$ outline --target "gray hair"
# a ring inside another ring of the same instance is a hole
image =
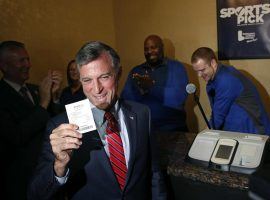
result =
[[[112,67],[115,68],[115,71],[118,72],[120,68],[120,58],[115,50],[111,47],[101,42],[97,41],[91,41],[93,42],[88,42],[84,45],[81,48],[76,55],[76,62],[78,67],[80,68],[84,65],[88,64],[88,63],[97,59],[103,54],[105,53],[106,54],[111,58],[112,63]]]

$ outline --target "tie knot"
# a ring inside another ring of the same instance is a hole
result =
[[[119,131],[118,126],[118,124],[114,116],[111,112],[105,112],[104,117],[107,121],[108,122],[108,126],[112,129],[117,132]]]
[[[26,94],[28,90],[25,86],[23,86],[20,88],[20,92],[24,94]]]
[[[116,121],[116,120],[112,113],[110,112],[105,112],[104,117],[107,121],[111,122],[112,121]]]

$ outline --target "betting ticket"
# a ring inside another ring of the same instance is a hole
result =
[[[69,123],[79,126],[79,130],[77,130],[81,133],[85,133],[91,131],[96,130],[96,126],[94,121],[93,114],[92,112],[90,103],[88,99],[87,99],[73,103],[65,105],[66,110],[69,121]]]

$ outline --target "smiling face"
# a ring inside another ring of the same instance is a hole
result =
[[[85,94],[92,104],[98,108],[104,110],[109,109],[114,103],[117,97],[117,92],[119,76],[120,71],[117,73],[115,69],[112,65],[112,61],[111,57],[107,54],[103,53],[100,57],[95,60],[90,62],[87,64],[81,66],[80,70],[80,75],[83,88]]]
[[[163,58],[164,57],[163,48],[163,44],[161,38],[158,37],[158,36],[152,35],[154,36],[150,36],[145,40],[144,45],[144,53],[146,61],[151,65],[155,65],[159,63]]]
[[[29,79],[29,73],[31,65],[28,53],[27,52],[24,48],[15,48],[8,50],[2,57],[0,63],[1,61],[1,69],[6,79],[14,82],[21,85],[24,84],[25,81]]]
[[[198,76],[202,78],[207,82],[210,80],[213,80],[214,77],[217,69],[217,63],[213,58],[210,63],[207,62],[203,59],[198,59],[196,62],[192,63],[193,69],[197,72]]]

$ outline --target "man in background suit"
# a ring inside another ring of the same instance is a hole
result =
[[[29,195],[29,199],[52,199],[62,191],[70,199],[76,199],[80,200],[89,199],[104,199],[108,200],[113,199],[132,199],[136,200],[161,199],[166,199],[166,194],[158,168],[151,155],[150,136],[150,114],[148,108],[140,104],[118,99],[117,95],[118,83],[121,74],[120,59],[116,52],[110,47],[105,44],[98,42],[88,42],[79,51],[76,57],[76,62],[78,66],[83,89],[92,106],[93,115],[97,130],[92,131],[82,134],[78,132],[78,126],[73,124],[69,124],[66,113],[51,120],[48,125],[48,133],[36,173],[30,186]],[[115,123],[119,130],[117,134],[121,139],[116,141],[122,150],[117,149],[118,154],[115,156],[115,148],[111,143],[112,133],[108,132],[110,120],[105,117],[108,113],[118,120]]]
[[[16,41],[5,41],[0,44],[0,68],[4,76],[0,81],[0,139],[1,167],[0,175],[2,187],[1,198],[15,200],[26,199],[27,184],[28,180],[31,175],[36,163],[38,155],[42,142],[43,135],[49,115],[47,111],[52,97],[56,100],[62,78],[59,72],[54,71],[44,78],[39,87],[35,85],[26,83],[29,78],[29,72],[31,65],[28,53],[25,48],[24,44]]]

